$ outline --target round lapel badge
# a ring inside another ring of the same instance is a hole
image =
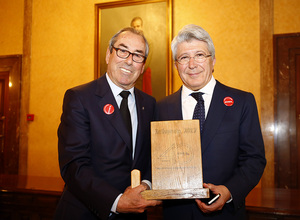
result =
[[[234,100],[230,97],[225,97],[223,101],[223,103],[227,106],[232,106],[234,104]]]
[[[109,115],[113,113],[114,111],[114,106],[110,104],[106,104],[103,109],[104,112]]]

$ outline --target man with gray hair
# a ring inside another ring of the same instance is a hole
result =
[[[266,163],[264,147],[255,99],[251,93],[232,88],[222,84],[214,78],[213,74],[216,61],[214,45],[210,36],[204,29],[196,25],[191,24],[185,26],[173,40],[171,45],[174,61],[183,85],[178,91],[157,103],[157,112],[156,119],[161,121],[170,120],[183,120],[198,119],[200,124],[203,178],[203,186],[210,189],[213,194],[221,196],[214,203],[208,204],[203,200],[199,199],[193,200],[177,200],[165,201],[163,205],[164,220],[196,220],[200,219],[223,220],[237,220],[246,219],[245,208],[245,199],[247,195],[258,183],[263,173]]]
[[[110,41],[106,54],[107,71],[99,78],[88,83],[67,90],[64,99],[61,120],[58,130],[58,150],[61,175],[66,184],[57,208],[54,219],[69,220],[95,220],[100,219],[105,220],[109,219],[118,220],[136,220],[146,219],[145,210],[150,206],[155,206],[161,202],[142,199],[141,192],[151,187],[150,150],[150,122],[153,120],[156,100],[140,90],[134,88],[136,80],[143,72],[149,49],[148,44],[143,34],[133,28],[124,28],[114,35]],[[142,183],[136,187],[131,188],[131,172],[134,168],[141,171]]]

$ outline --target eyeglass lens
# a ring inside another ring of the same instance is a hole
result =
[[[177,63],[178,62],[181,64],[186,64],[190,62],[190,58],[191,59],[193,58],[195,62],[201,63],[205,61],[207,58],[211,56],[212,55],[196,54],[194,57],[186,56],[181,57],[177,59]]]
[[[118,48],[113,47],[116,51],[117,56],[123,59],[125,59],[129,57],[131,54],[132,56],[132,58],[134,62],[141,63],[145,60],[145,57],[139,54],[129,52],[129,51],[124,49]]]

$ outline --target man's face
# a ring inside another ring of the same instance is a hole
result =
[[[114,48],[111,54],[108,47],[106,54],[106,63],[108,64],[107,69],[107,73],[112,81],[118,86],[126,90],[130,89],[134,86],[137,79],[143,73],[144,67],[144,63],[140,63],[134,62],[131,55],[125,59],[118,57]],[[136,34],[132,33],[127,30],[119,35],[117,41],[113,46],[122,49],[127,50],[132,53],[136,53],[138,54],[145,55],[146,46],[143,38]]]
[[[192,57],[188,63],[183,65],[175,62],[176,67],[179,73],[181,79],[184,85],[190,89],[194,91],[198,90],[204,87],[210,80],[212,76],[213,69],[216,61],[216,59],[211,57],[207,57],[207,59],[202,63],[197,63]],[[208,55],[210,54],[208,50],[207,45],[205,42],[193,39],[187,43],[186,41],[178,44],[177,51],[177,59],[183,56],[193,57],[197,54],[201,53],[204,55]]]
[[[138,19],[136,20],[134,22],[133,21],[131,26],[135,29],[140,30],[138,31],[142,31],[142,21]]]

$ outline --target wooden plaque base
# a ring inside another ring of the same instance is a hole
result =
[[[209,196],[209,189],[205,188],[199,188],[197,189],[179,189],[159,190],[148,190],[144,191],[141,193],[143,197],[144,198],[148,200],[159,200],[178,199],[189,199],[204,198],[208,198]]]
[[[197,120],[179,120],[177,121],[163,121],[151,122],[151,148],[152,170],[152,190],[147,190],[142,193],[142,196],[147,199],[179,199],[202,198],[209,198],[209,190],[204,188],[203,187],[202,160],[199,121]]]

